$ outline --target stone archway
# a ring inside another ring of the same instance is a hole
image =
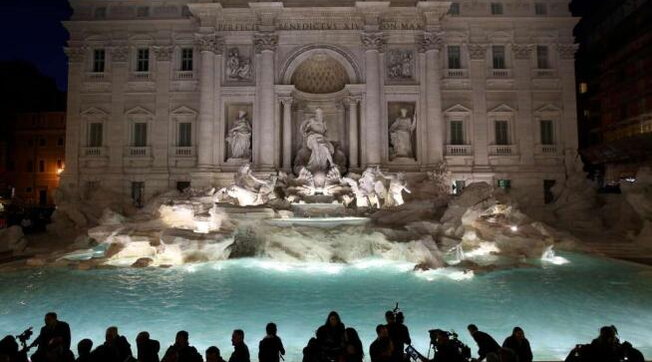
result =
[[[343,90],[350,80],[346,70],[338,60],[327,54],[323,53],[315,53],[298,65],[294,71],[291,78],[291,82],[297,90],[305,93],[318,94],[323,94],[334,93]]]
[[[292,84],[293,77],[298,68],[308,60],[319,60],[319,59],[338,62],[341,70],[345,71],[348,78],[349,84],[355,84],[360,83],[362,77],[360,68],[352,56],[347,52],[335,46],[327,45],[309,45],[295,50],[288,56],[281,68],[279,79],[282,84]],[[336,65],[331,63],[330,68]]]

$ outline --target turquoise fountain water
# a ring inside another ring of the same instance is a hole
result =
[[[162,269],[125,269],[84,271],[47,269],[5,273],[0,274],[0,335],[20,333],[26,326],[40,327],[45,311],[57,311],[61,318],[71,324],[75,343],[82,338],[91,338],[96,344],[102,341],[104,328],[116,324],[132,343],[138,331],[147,330],[165,346],[170,345],[177,330],[185,329],[190,332],[191,342],[202,350],[211,345],[217,345],[227,357],[231,353],[230,332],[236,328],[243,328],[253,356],[257,353],[257,342],[264,334],[264,325],[270,321],[275,321],[288,350],[288,361],[300,361],[303,347],[330,310],[339,311],[346,325],[358,329],[366,349],[373,339],[375,325],[383,321],[384,312],[398,302],[406,315],[415,347],[425,353],[428,347],[427,330],[435,327],[458,331],[463,342],[471,343],[464,326],[472,322],[502,341],[516,324],[522,326],[531,342],[537,360],[562,360],[571,347],[595,337],[600,326],[613,324],[619,327],[621,338],[630,341],[648,356],[652,355],[652,268],[583,255],[563,254],[571,263],[560,265],[536,261],[537,267],[508,270],[473,276],[452,269],[420,273],[410,272],[412,265],[376,260],[365,260],[352,265],[322,264],[289,264],[253,259],[246,259]]]

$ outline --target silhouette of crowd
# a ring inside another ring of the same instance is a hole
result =
[[[190,334],[184,330],[178,331],[173,344],[167,349],[160,360],[161,342],[151,339],[147,331],[140,332],[135,339],[136,354],[125,336],[120,335],[118,327],[112,326],[106,329],[104,342],[94,348],[94,343],[89,339],[82,339],[77,345],[77,359],[71,350],[71,328],[66,322],[58,320],[56,313],[50,312],[45,315],[45,324],[31,344],[27,343],[31,335],[31,329],[16,337],[10,335],[0,340],[0,362],[26,362],[31,349],[36,348],[31,357],[31,362],[225,362],[218,346],[209,346],[203,355],[190,344]],[[480,331],[476,325],[470,324],[467,328],[470,335],[477,345],[477,358],[472,358],[471,348],[461,342],[456,334],[440,329],[430,330],[430,342],[434,353],[431,359],[429,350],[426,357],[411,345],[410,333],[397,306],[395,310],[385,312],[385,324],[376,325],[377,338],[370,344],[368,351],[370,362],[461,362],[465,361],[510,362],[533,362],[533,355],[529,343],[522,328],[514,327],[512,334],[505,339],[502,345],[486,332]],[[323,325],[318,328],[303,350],[302,362],[363,362],[366,352],[355,328],[346,327],[337,312],[331,311]],[[615,326],[601,327],[599,336],[588,344],[578,345],[570,351],[565,362],[644,362],[643,355],[628,342],[620,343]],[[259,343],[258,362],[284,362],[285,350],[281,339],[277,334],[277,324],[267,323],[265,336]],[[243,330],[237,329],[232,332],[231,339],[233,350],[227,362],[250,362],[251,358]]]

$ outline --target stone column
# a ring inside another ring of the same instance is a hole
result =
[[[280,99],[282,106],[283,116],[282,133],[283,147],[282,162],[282,166],[283,170],[287,172],[291,172],[292,168],[292,125],[291,121],[292,111],[291,107],[292,107],[293,97],[282,97]]]
[[[129,57],[129,47],[121,45],[110,48],[110,65],[112,77],[111,90],[111,101],[110,120],[105,128],[107,144],[111,146],[108,150],[109,156],[109,167],[112,173],[119,174],[123,173],[123,159],[125,146],[129,146],[130,139],[125,138],[125,134],[130,134],[130,132],[125,132],[125,127],[131,126],[125,122],[125,92],[129,74],[129,69],[128,65]]]
[[[441,97],[441,81],[442,77],[441,70],[440,52],[443,46],[442,32],[424,32],[419,40],[419,50],[425,53],[426,83],[427,114],[425,118],[426,123],[427,143],[427,158],[425,163],[429,168],[444,160],[445,127],[442,114]],[[424,121],[424,116],[420,118]]]
[[[359,168],[359,148],[358,125],[358,112],[357,105],[360,98],[351,96],[344,99],[348,107],[348,115],[349,123],[348,131],[349,141],[348,139],[349,147],[349,168],[354,169]]]
[[[68,85],[68,89],[66,125],[65,169],[61,176],[60,182],[59,186],[67,190],[82,190],[82,185],[79,184],[79,175],[80,171],[79,158],[80,156],[79,151],[81,147],[86,145],[85,135],[80,132],[82,128],[80,116],[81,108],[80,88],[84,74],[84,63],[87,53],[87,49],[81,47],[65,48],[66,54],[69,60]]]
[[[540,142],[534,138],[536,125],[533,124],[532,109],[531,78],[532,80],[531,67],[531,56],[535,46],[528,44],[513,44],[512,49],[515,60],[514,69],[515,73],[514,75],[517,101],[518,108],[517,117],[514,123],[514,132],[515,138],[512,143],[518,145],[518,151],[521,156],[521,163],[525,165],[533,165],[535,144]]]
[[[165,168],[167,174],[167,169],[170,143],[168,139],[176,133],[169,134],[170,128],[169,105],[170,101],[169,97],[170,87],[171,65],[171,60],[173,52],[173,47],[168,45],[161,46],[153,46],[156,63],[155,73],[156,89],[155,125],[151,131],[153,137],[151,142],[155,168]]]
[[[566,157],[575,157],[578,147],[578,138],[576,100],[574,63],[575,53],[578,48],[578,44],[558,44],[557,49],[559,56],[559,78],[561,79],[563,112],[561,119],[561,126],[557,128],[561,130],[561,136],[558,141],[563,144],[564,154],[569,155]]]
[[[257,169],[270,170],[275,168],[275,113],[274,68],[274,56],[278,41],[278,35],[271,32],[261,32],[254,35],[254,44],[258,60],[259,77],[257,79],[256,93],[258,100],[258,113],[254,120],[253,142],[254,146],[254,163]]]
[[[365,101],[365,118],[363,123],[363,127],[366,135],[364,143],[365,151],[366,156],[364,162],[367,166],[380,165],[382,158],[383,142],[381,128],[383,123],[380,118],[382,114],[380,79],[380,53],[384,52],[386,45],[386,35],[381,32],[366,32],[361,35],[362,44],[365,54],[365,88],[366,92]]]
[[[222,39],[214,34],[206,33],[196,34],[196,38],[201,55],[201,67],[199,77],[200,99],[199,122],[197,137],[198,145],[197,152],[198,168],[206,170],[213,166],[213,137],[214,109],[215,79],[214,75],[215,67],[215,52]]]
[[[489,137],[488,133],[490,129],[487,119],[486,86],[486,45],[480,44],[469,44],[467,47],[470,59],[470,64],[469,68],[472,92],[473,110],[473,138],[472,143],[474,155],[474,172],[488,172],[489,163],[488,158],[488,143]]]

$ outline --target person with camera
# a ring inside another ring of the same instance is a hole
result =
[[[490,357],[491,359],[498,360],[501,347],[495,340],[495,339],[488,334],[479,330],[475,324],[470,324],[467,328],[469,332],[477,344],[479,349],[478,350],[478,357],[477,361],[480,362]]]
[[[68,323],[58,320],[57,313],[50,312],[45,315],[44,320],[45,325],[41,329],[39,335],[29,347],[38,346],[36,351],[31,358],[32,362],[59,361],[65,361],[74,360],[74,356],[70,350],[71,338],[70,328]]]
[[[504,340],[503,347],[504,349],[508,349],[514,352],[517,357],[519,362],[532,362],[533,356],[530,345],[529,341],[525,337],[523,329],[517,326],[518,327],[514,327],[512,335],[508,337]]]

